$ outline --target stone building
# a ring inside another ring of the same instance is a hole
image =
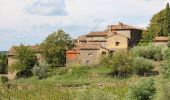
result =
[[[7,57],[8,55],[8,65],[9,67],[13,65],[17,60],[15,57],[16,54],[16,50],[17,46],[12,46],[8,52]],[[28,46],[28,47],[36,52],[36,56],[39,63],[41,64],[45,61],[44,60],[41,53],[40,52],[40,51],[38,46]]]
[[[128,25],[122,23],[118,23],[118,25],[109,25],[106,30],[98,32],[91,32],[85,35],[78,37],[76,45],[76,47],[70,50],[67,50],[66,55],[66,59],[67,65],[72,64],[90,65],[94,64],[98,64],[102,55],[107,55],[110,53],[112,53],[113,55],[114,52],[123,50],[127,51],[128,49],[133,47],[139,43],[143,29],[138,28]]]
[[[155,37],[153,40],[153,44],[156,46],[163,46],[167,47],[168,39],[168,37],[162,37],[158,36],[160,37]]]

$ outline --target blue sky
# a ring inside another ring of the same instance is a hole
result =
[[[154,14],[164,8],[167,2],[170,2],[170,0],[1,0],[0,3],[0,50],[7,50],[13,45],[19,45],[20,43],[29,44],[31,45],[40,43],[52,32],[62,28],[74,38],[91,31],[99,31],[105,29],[107,25],[114,24],[121,22],[144,28],[147,26],[151,17]]]

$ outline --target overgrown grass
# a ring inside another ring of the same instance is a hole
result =
[[[41,100],[39,99],[46,100],[124,100],[126,96],[128,90],[128,86],[136,81],[141,79],[141,77],[135,76],[134,76],[127,78],[115,78],[109,75],[110,72],[112,72],[112,69],[107,67],[91,67],[85,66],[79,67],[81,66],[77,67],[73,67],[61,68],[56,69],[56,73],[54,70],[53,73],[54,75],[42,80],[38,80],[37,77],[33,77],[25,79],[24,78],[22,79],[12,80],[5,84],[1,84],[0,87],[0,91],[1,97],[0,99],[6,100],[10,99],[15,100]]]

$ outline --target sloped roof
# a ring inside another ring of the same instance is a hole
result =
[[[83,43],[80,49],[83,50],[88,50],[91,49],[89,50],[93,49],[92,50],[96,49],[100,49],[101,48],[101,44],[99,43]]]
[[[12,55],[11,56],[16,54],[16,48],[20,46],[12,46],[8,52],[8,55]],[[39,46],[28,46],[29,48],[35,51],[40,51]]]
[[[130,25],[124,24],[120,22],[119,21],[118,25],[110,25],[107,27],[112,27],[112,29],[119,30],[130,29],[134,29],[143,30],[145,29],[135,27]]]
[[[97,32],[91,32],[86,35],[87,36],[107,36],[108,35],[108,31],[99,31]]]
[[[81,35],[83,36],[79,36],[77,40],[82,41],[86,41],[86,35]]]
[[[156,37],[152,40],[155,42],[167,42],[168,41],[168,37]]]

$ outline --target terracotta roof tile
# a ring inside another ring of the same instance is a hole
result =
[[[101,44],[99,43],[92,43],[88,42],[90,43],[83,43],[80,49],[84,49],[82,50],[89,49],[100,49],[101,48]]]
[[[107,36],[108,34],[108,32],[106,31],[103,31],[99,32],[91,32],[85,36]]]

